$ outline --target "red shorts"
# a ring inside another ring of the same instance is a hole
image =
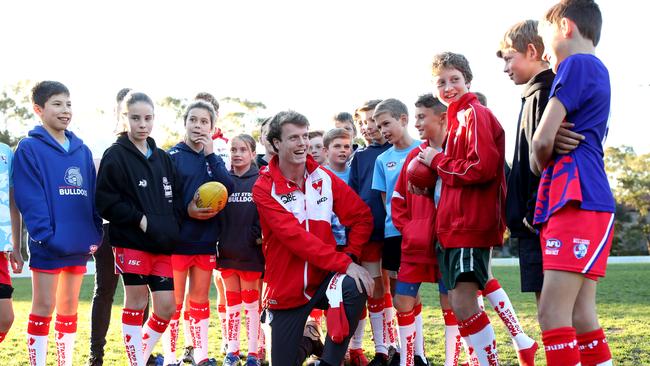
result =
[[[433,264],[401,262],[398,274],[397,280],[401,282],[410,283],[424,283],[422,282],[434,283],[438,282],[439,275],[438,266]]]
[[[87,269],[86,266],[66,266],[68,267],[64,267],[53,269],[40,269],[32,267],[29,269],[35,272],[54,274],[59,274],[62,272],[67,272],[73,274],[85,274]]]
[[[253,281],[261,278],[263,272],[244,271],[233,269],[224,269],[220,268],[219,271],[221,275],[224,279],[236,274],[242,279],[246,281]]]
[[[557,270],[581,273],[590,279],[595,280],[599,277],[604,277],[611,247],[614,229],[614,214],[609,212],[603,212],[583,210],[572,204],[568,204],[552,215],[542,228],[540,235],[542,249],[544,270]]]
[[[208,271],[212,271],[216,266],[216,254],[197,254],[193,255],[175,254],[171,254],[171,260],[172,266],[174,271],[185,271],[194,266],[198,267],[203,270]]]
[[[115,259],[115,270],[117,274],[128,273],[142,275],[152,275],[162,277],[173,277],[173,273],[171,255],[161,254],[156,254],[128,248],[113,247]]]
[[[378,262],[382,259],[382,255],[383,241],[371,241],[365,244],[364,244],[362,249],[360,261],[363,262]]]
[[[9,262],[7,259],[6,254],[8,254],[4,252],[0,252],[0,284],[3,284],[11,286],[11,278],[9,274]]]

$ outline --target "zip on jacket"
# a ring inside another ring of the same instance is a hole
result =
[[[443,247],[485,247],[502,246],[505,227],[505,135],[501,126],[490,110],[480,104],[474,94],[466,93],[457,101],[450,104],[447,111],[448,121],[448,131],[444,153],[436,154],[431,163],[431,168],[436,169],[443,185],[436,220],[436,234]]]
[[[265,306],[274,309],[290,309],[306,304],[330,272],[344,273],[353,259],[359,257],[363,244],[367,242],[372,230],[372,219],[369,208],[350,187],[332,173],[320,167],[310,155],[307,155],[304,190],[285,178],[280,170],[277,156],[273,157],[268,167],[260,172],[260,176],[253,188],[253,198],[258,210],[263,234],[263,250],[266,262],[265,271],[265,280],[267,284],[264,299]],[[332,213],[336,214],[342,224],[349,228],[345,252],[337,251],[334,237],[331,230],[331,221]]]

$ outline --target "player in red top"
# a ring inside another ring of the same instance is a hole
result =
[[[277,153],[272,159],[267,169],[262,170],[253,190],[253,198],[258,208],[264,241],[263,248],[266,262],[265,271],[266,286],[264,297],[267,321],[271,326],[272,363],[279,365],[300,365],[306,356],[303,349],[298,347],[308,315],[314,307],[326,308],[329,301],[328,320],[328,336],[319,365],[339,365],[346,351],[351,333],[356,326],[368,293],[372,292],[373,281],[368,272],[354,261],[360,254],[362,244],[367,241],[372,229],[372,218],[366,204],[337,176],[322,168],[307,154],[309,121],[299,113],[289,111],[277,113],[269,123],[268,139]],[[336,214],[342,224],[349,228],[345,251],[338,251],[331,227],[332,214]]]

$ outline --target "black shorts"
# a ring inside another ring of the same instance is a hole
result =
[[[14,290],[12,286],[7,284],[0,283],[0,299],[10,299]]]
[[[398,271],[400,266],[401,258],[401,248],[402,236],[395,236],[395,237],[384,238],[384,244],[382,250],[382,268],[386,270],[393,271]]]
[[[154,275],[144,275],[129,273],[123,273],[122,276],[123,282],[125,286],[134,286],[147,285],[151,292],[164,291],[174,291],[173,278],[169,277],[165,277]]]
[[[518,238],[519,258],[520,269],[521,291],[524,292],[541,292],[543,283],[543,263],[540,242],[540,240],[538,236],[534,237]]]

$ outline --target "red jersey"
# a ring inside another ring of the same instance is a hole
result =
[[[401,254],[401,262],[431,264],[436,263],[435,250],[435,227],[436,207],[432,196],[414,195],[408,191],[408,178],[407,169],[410,162],[417,154],[428,146],[428,141],[409,152],[403,165],[395,187],[391,201],[392,220],[395,226],[402,235]]]
[[[311,156],[307,156],[304,190],[283,176],[278,165],[278,157],[274,156],[267,168],[260,171],[260,176],[253,188],[253,198],[258,208],[263,238],[263,250],[265,257],[265,272],[264,277],[267,285],[264,297],[264,305],[272,309],[290,309],[306,304],[314,294],[330,272],[344,273],[352,260],[349,254],[360,257],[362,245],[368,241],[373,227],[372,218],[369,208],[353,190],[343,181],[332,173],[320,167]],[[342,224],[349,229],[345,252],[338,252],[336,242],[331,229],[331,221],[333,212]]]
[[[481,105],[474,94],[466,93],[458,101],[451,103],[447,111],[448,129],[445,152],[435,155],[430,166],[436,170],[443,184],[436,222],[436,235],[444,248],[484,248],[502,245],[505,228],[505,196],[506,192],[505,173],[505,134],[499,122],[489,109]]]

